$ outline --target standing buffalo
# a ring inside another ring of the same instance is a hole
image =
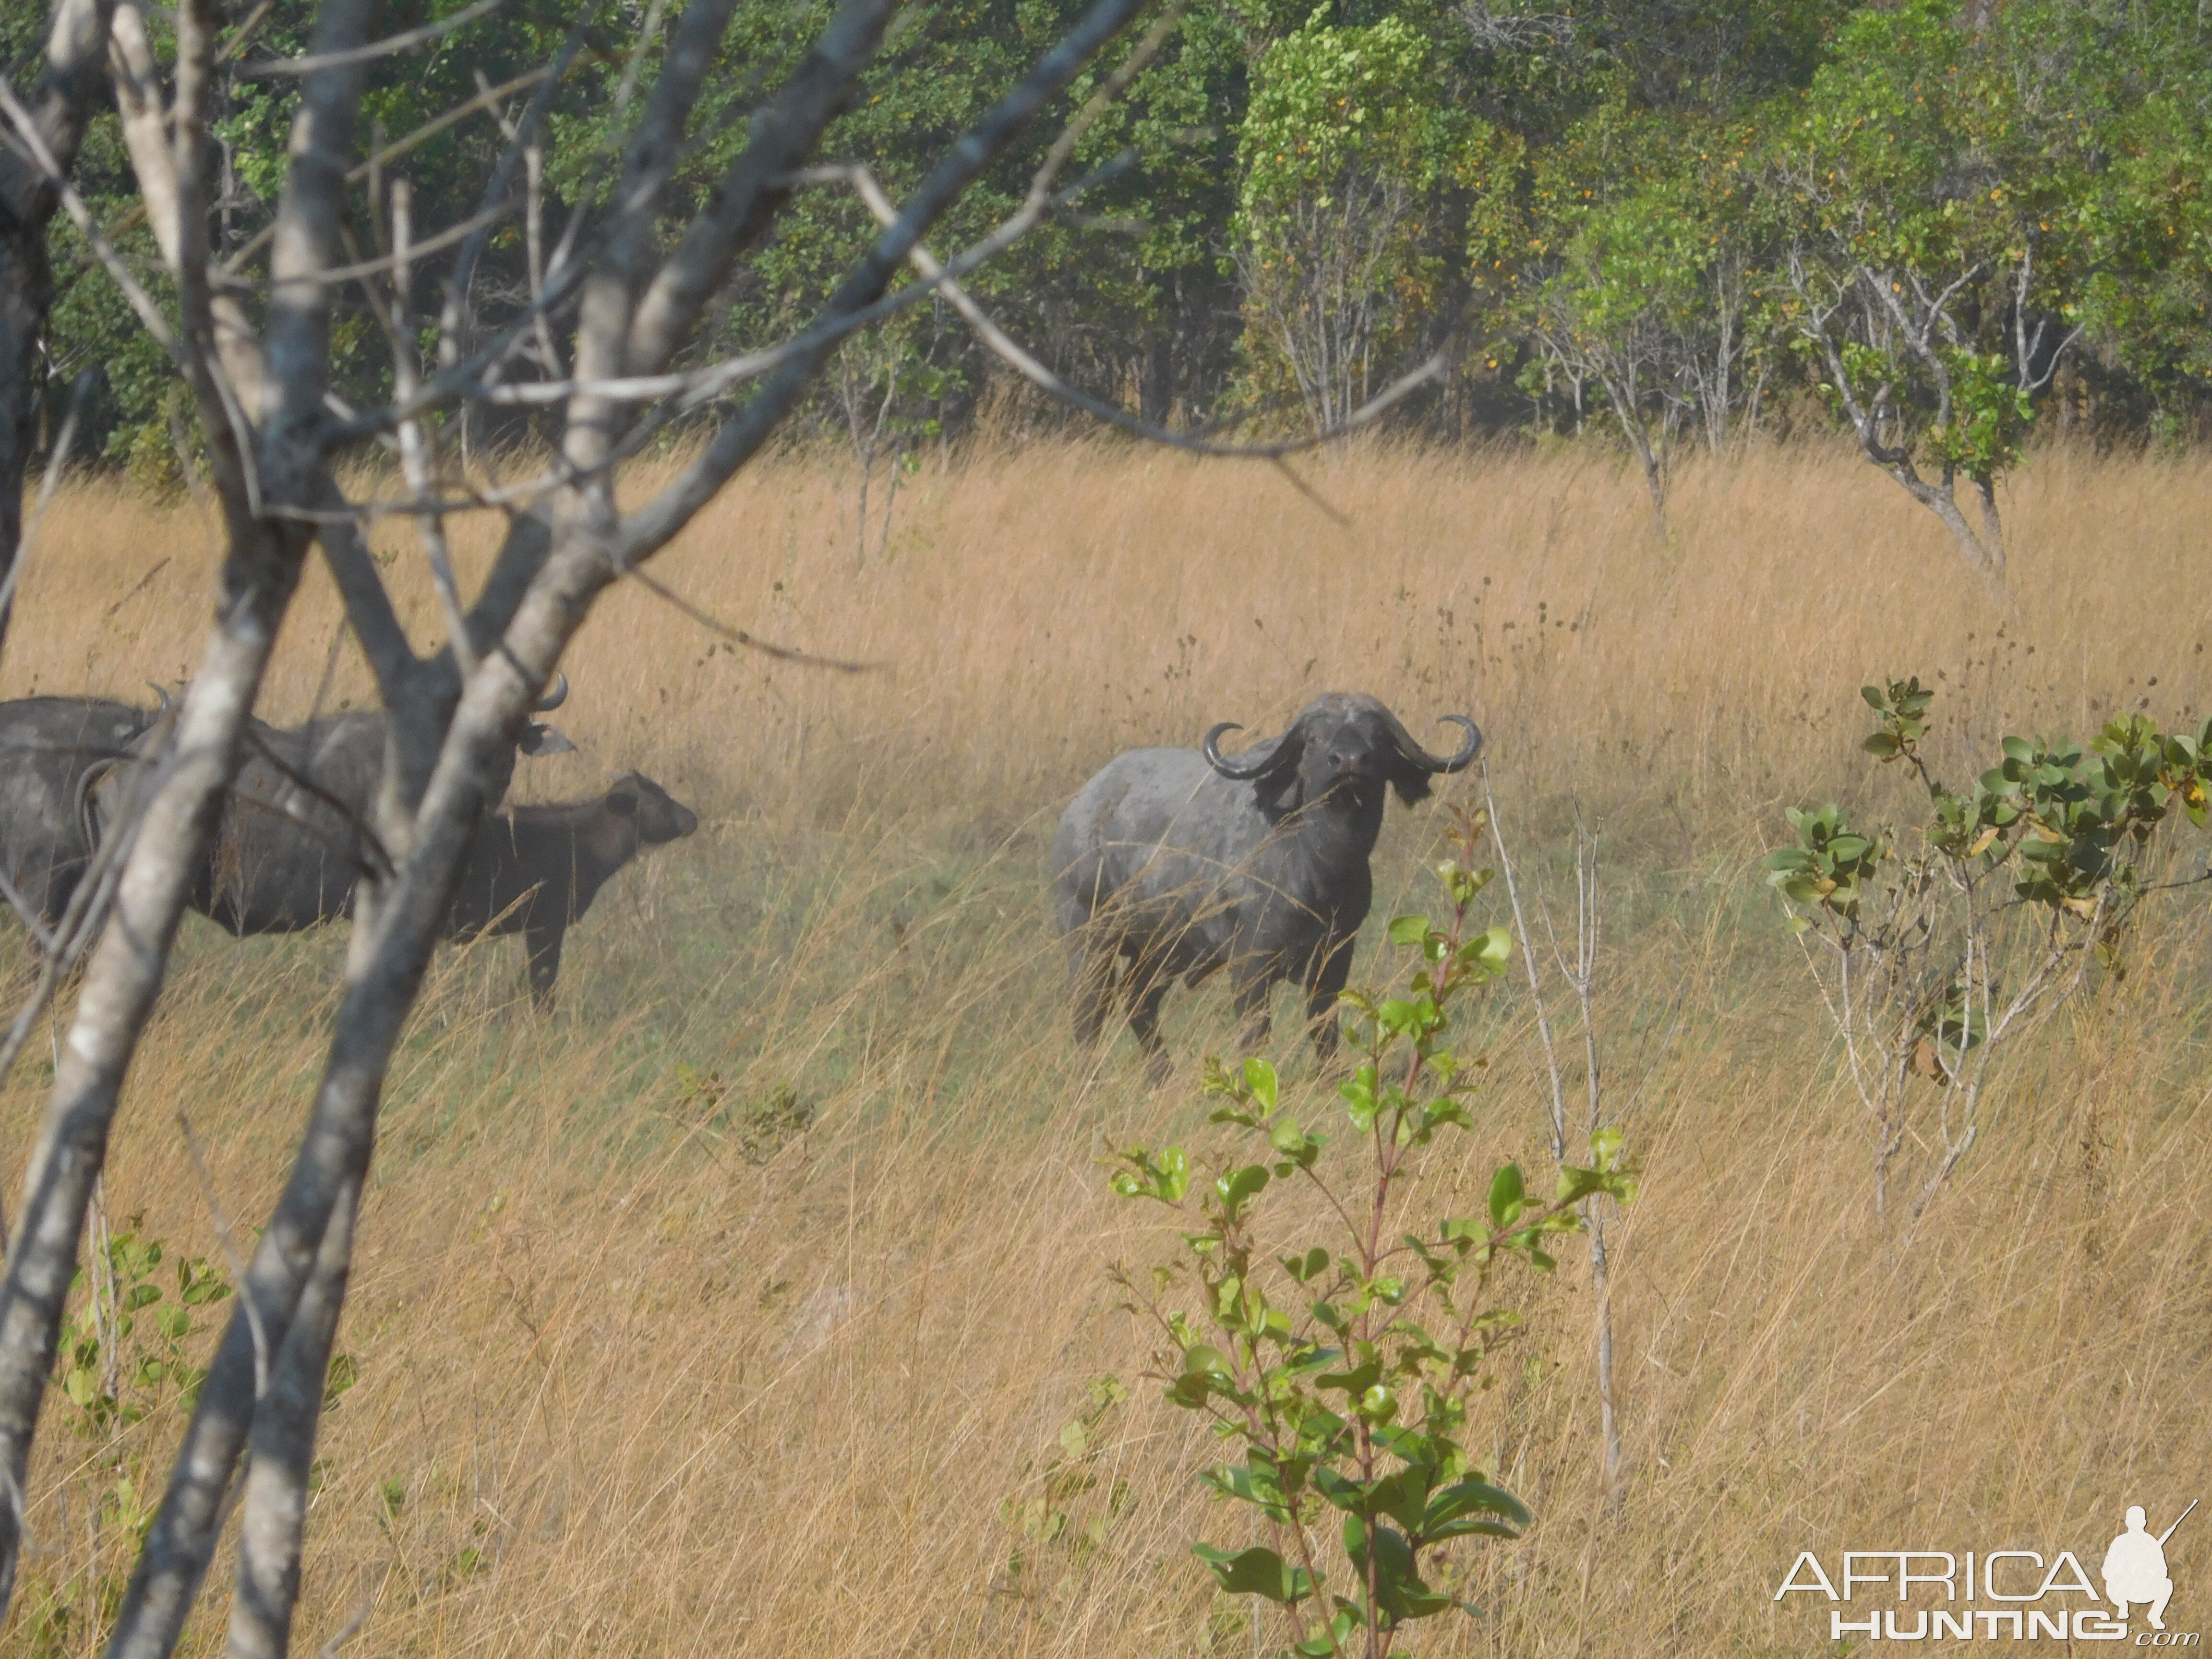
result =
[[[38,696],[0,703],[0,871],[25,906],[49,928],[60,922],[97,843],[82,809],[82,795],[88,773],[129,752],[156,718],[153,712],[91,698]]]
[[[699,823],[695,813],[642,775],[634,772],[621,779],[599,799],[514,809],[484,820],[476,832],[445,926],[446,937],[462,940],[483,935],[523,933],[532,995],[540,1007],[550,1006],[567,928],[586,911],[601,886],[646,848],[692,835]]]
[[[353,886],[368,856],[362,841],[386,756],[387,715],[380,710],[320,717],[287,729],[250,720],[238,772],[230,787],[206,865],[196,878],[189,902],[238,937],[307,928],[349,913]],[[556,729],[534,720],[526,725],[519,746],[526,754],[560,752],[574,747]],[[119,768],[94,787],[91,818],[112,816],[125,781]],[[568,688],[564,676],[536,708],[547,712],[564,701]]]
[[[1428,795],[1431,775],[1459,772],[1478,756],[1484,739],[1473,720],[1458,714],[1443,718],[1466,728],[1466,743],[1449,758],[1427,753],[1382,702],[1364,694],[1328,693],[1308,705],[1279,738],[1224,759],[1216,744],[1232,722],[1209,730],[1200,750],[1151,748],[1122,753],[1091,780],[1061,817],[1053,848],[1054,889],[1058,923],[1069,947],[1077,1035],[1088,1042],[1100,1034],[1113,993],[1115,958],[1127,960],[1121,993],[1156,1080],[1166,1073],[1157,1018],[1166,988],[1178,975],[1192,986],[1226,965],[1248,1047],[1267,1037],[1269,994],[1276,981],[1293,979],[1305,987],[1315,1044],[1324,1059],[1333,1053],[1336,1031],[1328,1016],[1348,976],[1354,939],[1372,903],[1369,857],[1380,830],[1387,786],[1409,805]]]
[[[353,886],[364,865],[363,830],[383,769],[387,718],[380,712],[356,712],[314,719],[297,727],[277,728],[251,720],[238,770],[222,810],[207,860],[194,881],[190,904],[240,937],[308,928],[349,912]]]

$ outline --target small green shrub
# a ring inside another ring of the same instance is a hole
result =
[[[1493,872],[1474,865],[1487,819],[1461,810],[1438,872],[1451,906],[1443,921],[1404,915],[1390,921],[1389,939],[1418,958],[1401,994],[1346,993],[1346,1039],[1358,1060],[1338,1089],[1351,1134],[1335,1146],[1284,1109],[1274,1069],[1255,1059],[1232,1073],[1209,1059],[1204,1088],[1219,1103],[1209,1118],[1259,1149],[1257,1163],[1224,1162],[1212,1179],[1195,1181],[1183,1148],[1132,1146],[1116,1155],[1113,1188],[1191,1216],[1182,1256],[1138,1278],[1116,1268],[1132,1311],[1153,1323],[1164,1340],[1153,1363],[1170,1402],[1208,1418],[1213,1434],[1243,1455],[1201,1475],[1214,1492],[1255,1513],[1273,1541],[1239,1550],[1194,1544],[1223,1590],[1281,1605],[1298,1656],[1389,1655],[1402,1626],[1462,1607],[1444,1547],[1462,1539],[1519,1537],[1530,1512],[1471,1462],[1462,1443],[1473,1399],[1492,1385],[1491,1356],[1519,1327],[1517,1315],[1492,1300],[1492,1270],[1509,1256],[1548,1271],[1550,1240],[1583,1225],[1574,1206],[1596,1193],[1632,1200],[1634,1174],[1618,1164],[1618,1132],[1595,1136],[1591,1168],[1562,1167],[1548,1200],[1530,1194],[1516,1164],[1494,1170],[1485,1214],[1438,1218],[1426,1234],[1398,1231],[1413,1201],[1416,1155],[1443,1134],[1474,1131],[1468,1104],[1485,1063],[1453,1045],[1455,1009],[1501,975],[1512,947],[1505,928],[1473,929],[1469,912]],[[1274,1237],[1262,1227],[1262,1194],[1282,1182],[1304,1183],[1324,1199],[1331,1220],[1327,1243]],[[1339,1547],[1316,1534],[1333,1513]]]
[[[1796,842],[1768,857],[1769,879],[1790,907],[1790,928],[1826,951],[1808,957],[1827,1012],[1844,1040],[1850,1079],[1873,1125],[1875,1209],[1886,1212],[1893,1167],[1916,1133],[1932,1148],[1905,1215],[1907,1231],[1974,1145],[1985,1124],[1994,1060],[2067,1001],[2100,966],[2115,978],[2125,975],[2124,942],[2147,899],[2204,879],[2155,880],[2153,857],[2177,815],[2202,828],[2212,782],[2212,720],[2192,731],[2166,732],[2140,714],[2117,717],[2085,748],[2067,738],[2004,737],[1997,763],[1961,791],[1944,787],[1923,757],[1934,693],[1912,678],[1862,690],[1879,724],[1863,746],[1881,763],[1907,766],[1925,793],[1928,817],[1915,826],[1859,829],[1836,805],[1786,814]]]

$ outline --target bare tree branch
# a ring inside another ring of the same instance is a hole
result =
[[[334,1338],[349,1279],[359,1188],[342,1188],[317,1252],[314,1265],[254,1413],[249,1467],[245,1483],[237,1582],[230,1622],[228,1653],[235,1659],[285,1659],[300,1585],[301,1546],[313,1451]]]
[[[650,373],[665,365],[697,319],[707,300],[724,283],[733,258],[758,237],[788,197],[787,177],[812,150],[830,121],[847,106],[860,70],[874,58],[896,0],[845,0],[815,46],[775,100],[755,116],[747,143],[641,297],[627,338],[619,374]]]
[[[1011,144],[1049,99],[1061,92],[1083,64],[1140,10],[1143,0],[1097,0],[1091,8],[1042,61],[952,148],[824,307],[820,319],[826,324],[861,310],[880,298],[897,268],[930,227]],[[628,565],[664,545],[759,447],[794,405],[832,348],[827,343],[793,359],[736,416],[724,425],[698,458],[650,503],[624,516],[613,549],[617,566]]]
[[[555,78],[556,70],[550,65],[525,73],[499,85],[483,88],[477,94],[380,149],[348,171],[345,180],[350,185],[368,179],[373,170],[386,166],[471,115],[495,109],[500,100]],[[236,274],[252,257],[267,246],[274,234],[273,223],[252,236],[225,260],[222,270]]]
[[[1423,386],[1439,379],[1448,368],[1448,353],[1439,351],[1397,379],[1336,423],[1297,439],[1249,445],[1227,444],[1160,427],[1070,385],[1007,335],[919,242],[909,251],[908,258],[925,282],[942,294],[989,349],[1042,390],[1060,401],[1151,441],[1206,456],[1275,460],[1330,443],[1366,427]],[[844,166],[810,169],[813,176],[840,178],[852,184],[882,225],[896,223],[897,212],[865,167]],[[1309,495],[1303,483],[1293,477],[1292,483]]]
[[[452,32],[497,9],[505,0],[473,0],[471,3],[450,15],[398,34],[340,52],[279,59],[245,65],[238,71],[241,80],[307,76],[325,69],[392,58]]]
[[[588,238],[576,218],[549,257],[534,238],[530,311],[483,354],[466,341],[470,271],[484,243],[482,224],[420,235],[399,188],[390,252],[339,265],[368,65],[411,37],[375,40],[376,0],[321,0],[276,217],[265,324],[257,330],[201,246],[207,86],[216,54],[210,0],[182,0],[173,103],[166,107],[150,52],[125,46],[125,86],[186,318],[175,344],[220,467],[229,536],[218,620],[173,733],[161,732],[142,777],[148,804],[102,842],[116,873],[85,885],[114,902],[84,981],[0,1289],[0,1487],[19,1495],[88,1197],[102,1165],[121,1082],[160,987],[185,897],[201,869],[267,658],[313,532],[319,536],[387,702],[387,746],[369,819],[389,858],[362,872],[328,1061],[289,1180],[250,1261],[114,1626],[112,1659],[167,1659],[211,1562],[239,1457],[254,1443],[232,1642],[244,1654],[283,1652],[296,1602],[306,1471],[387,1066],[446,922],[455,883],[483,813],[504,792],[526,713],[599,593],[628,574],[733,641],[787,659],[856,672],[866,665],[811,658],[725,628],[633,568],[662,545],[787,416],[841,340],[885,314],[888,289],[929,232],[1145,3],[1099,0],[947,154],[696,465],[638,514],[616,516],[613,466],[646,423],[608,386],[670,361],[737,254],[757,240],[881,40],[889,0],[847,0],[793,82],[755,117],[751,142],[675,252],[653,269],[652,236],[735,0],[693,0],[676,23],[608,210]],[[438,539],[437,471],[422,414],[477,403],[568,295],[582,301],[561,466],[515,518],[490,574],[465,617]],[[328,464],[331,448],[358,418],[398,433],[410,507],[422,523],[452,640],[428,660],[417,659]],[[327,377],[333,295],[347,279],[362,279],[398,359],[399,399],[389,409],[333,420]],[[435,402],[414,353],[412,281],[422,253],[444,240],[462,244],[443,313]],[[1022,210],[963,260],[992,258],[1049,211],[1051,181],[1103,102],[1095,98],[1053,146]],[[542,80],[510,143],[526,167],[568,57]],[[21,1540],[21,1504],[0,1522],[0,1569],[10,1572]],[[482,213],[513,212],[514,169],[501,166]],[[259,1389],[255,1352],[276,1355]],[[28,116],[15,123],[26,149],[37,137]]]
[[[885,664],[825,657],[757,639],[744,630],[726,625],[642,570],[635,567],[625,573],[626,579],[639,584],[696,623],[731,642],[776,659],[802,666],[822,668],[846,674],[858,674],[880,670]]]
[[[57,1335],[86,1194],[101,1162],[120,1085],[166,969],[168,949],[237,759],[240,735],[306,550],[305,530],[277,522],[234,530],[216,627],[183,708],[173,756],[149,805],[81,994],[0,1297],[0,1463],[19,1481]],[[327,370],[330,289],[311,283],[287,286],[272,300],[265,356],[269,376],[260,409],[264,485],[275,500],[311,499],[320,478],[317,425]],[[273,267],[279,277],[301,277],[332,264],[343,203],[342,183],[366,71],[351,63],[309,76],[294,128],[290,167],[278,214]],[[216,1518],[228,1462],[215,1484],[173,1481],[151,1528],[116,1623],[111,1652],[155,1659],[171,1651],[207,1559],[198,1545]],[[318,51],[341,52],[368,38],[375,0],[327,0],[314,31]],[[196,1416],[241,1410],[235,1389],[219,1399],[211,1382]],[[237,1315],[231,1323],[245,1346],[246,1396],[252,1395],[252,1328]],[[283,1299],[283,1322],[256,1307],[265,1330],[287,1323],[297,1292]],[[299,1267],[303,1278],[320,1231]],[[183,1466],[194,1467],[189,1436]],[[240,1295],[264,1292],[250,1280]]]

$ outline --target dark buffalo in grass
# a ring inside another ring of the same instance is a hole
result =
[[[487,818],[477,829],[445,925],[447,937],[461,940],[485,934],[523,934],[532,995],[541,1007],[550,1006],[568,927],[584,915],[602,887],[645,848],[688,836],[698,828],[696,814],[643,775],[631,772],[598,799],[558,805],[517,807]]]
[[[60,922],[96,848],[96,828],[83,807],[88,780],[103,766],[129,753],[152,725],[155,714],[121,703],[93,698],[38,696],[0,702],[0,871],[20,902],[49,929]]]
[[[1061,818],[1053,848],[1053,890],[1058,925],[1069,949],[1077,1035],[1087,1042],[1098,1037],[1117,991],[1156,1079],[1166,1073],[1158,1015],[1167,986],[1178,976],[1192,986],[1226,967],[1248,1048],[1266,1041],[1270,991],[1282,980],[1304,986],[1315,1047],[1327,1059],[1336,1037],[1331,1011],[1347,979],[1355,937],[1372,903],[1370,862],[1390,788],[1409,805],[1427,796],[1434,775],[1456,773],[1475,760],[1484,739],[1470,718],[1446,715],[1467,734],[1458,751],[1441,757],[1423,749],[1382,702],[1364,694],[1329,693],[1308,704],[1281,735],[1228,758],[1217,747],[1231,722],[1214,726],[1198,749],[1140,749],[1119,755],[1087,783]]]
[[[190,899],[191,906],[239,937],[307,929],[349,913],[354,884],[372,856],[367,830],[386,756],[387,715],[377,709],[323,716],[289,728],[249,720],[238,772],[229,791],[206,864],[196,878]],[[574,747],[556,729],[538,720],[526,723],[518,745],[525,754],[556,753]],[[93,785],[92,820],[111,817],[119,805],[126,773],[118,766]],[[565,678],[536,706],[541,713],[558,706],[568,695]]]

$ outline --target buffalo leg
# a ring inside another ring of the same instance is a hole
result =
[[[1339,1032],[1333,1010],[1348,980],[1355,939],[1347,937],[1328,950],[1309,988],[1307,1018],[1316,1054],[1323,1062],[1334,1058]]]
[[[1168,986],[1165,980],[1150,975],[1133,979],[1129,998],[1129,1024],[1147,1060],[1147,1079],[1156,1086],[1167,1081],[1172,1071],[1158,1032],[1159,1011]]]
[[[1086,1047],[1095,1044],[1100,1037],[1112,1000],[1113,957],[1109,953],[1091,951],[1079,941],[1070,945],[1070,984],[1075,1033],[1078,1042]]]
[[[528,972],[534,1003],[542,1010],[550,1010],[554,998],[554,987],[560,969],[565,931],[565,927],[531,926],[524,932]]]
[[[1247,1053],[1260,1048],[1267,1042],[1271,1029],[1270,1003],[1273,981],[1263,969],[1248,979],[1239,975],[1233,980],[1233,1011],[1241,1025],[1240,1044]]]

